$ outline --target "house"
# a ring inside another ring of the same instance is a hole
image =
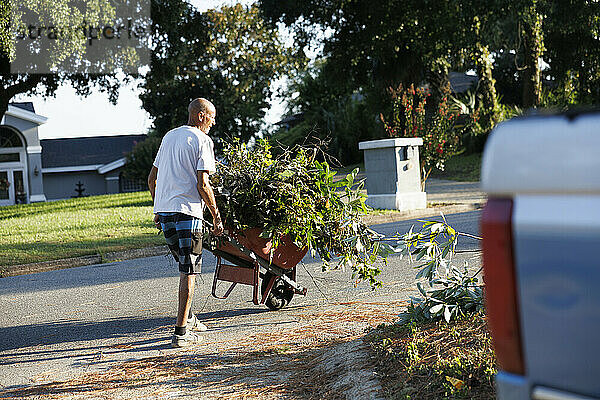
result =
[[[450,71],[448,77],[451,87],[452,93],[458,94],[466,92],[471,89],[477,86],[479,80],[477,76],[472,74]]]
[[[281,120],[280,121],[275,123],[275,125],[285,129],[286,131],[299,124],[305,119],[304,114],[305,113],[298,113],[296,114],[290,115],[285,117]]]
[[[143,190],[148,187],[142,182],[124,178],[122,171],[126,161],[126,154],[132,150],[135,144],[145,139],[147,135],[119,135],[117,136],[104,136],[54,139],[45,139],[40,141],[42,149],[42,168],[44,191],[47,199],[59,199],[72,197],[80,195],[95,195],[137,191]]]
[[[0,205],[16,204],[68,198],[80,195],[94,195],[134,191],[146,189],[142,182],[125,179],[122,173],[126,155],[136,143],[145,139],[146,135],[127,135],[39,140],[38,127],[46,122],[47,118],[36,113],[32,103],[26,103],[11,103],[0,123]]]
[[[39,140],[38,127],[46,122],[47,118],[35,113],[32,103],[14,103],[9,105],[7,110],[0,123],[0,205],[45,201],[46,197],[43,188],[42,165],[41,156],[42,148]]]

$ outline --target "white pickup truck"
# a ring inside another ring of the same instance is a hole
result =
[[[510,120],[499,125],[492,133],[486,145],[482,163],[482,187],[489,199],[482,215],[481,225],[486,299],[489,323],[500,368],[496,378],[498,399],[574,400],[600,399],[600,112],[586,112],[577,114],[537,115]]]

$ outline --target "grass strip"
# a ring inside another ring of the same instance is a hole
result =
[[[161,235],[157,235],[157,231],[152,222],[152,201],[149,192],[137,192],[79,198],[59,201],[0,207],[0,265],[4,266],[30,263],[140,248],[165,244]]]

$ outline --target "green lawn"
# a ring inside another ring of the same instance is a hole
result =
[[[459,181],[466,181],[475,182],[480,180],[480,173],[482,153],[468,154],[470,155],[459,154],[452,157],[447,161],[444,171],[434,169],[431,174],[431,177]]]
[[[149,191],[123,194],[97,196],[52,202],[0,207],[0,266],[4,266],[52,260],[64,258],[146,247],[164,244],[163,235],[158,235],[152,221],[152,203]]]

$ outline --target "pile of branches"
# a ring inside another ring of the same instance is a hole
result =
[[[374,288],[380,285],[376,278],[380,271],[378,260],[384,260],[390,252],[390,246],[380,242],[376,233],[361,222],[361,216],[368,211],[365,205],[366,195],[361,192],[364,182],[354,182],[359,168],[339,180],[326,161],[318,161],[318,155],[322,154],[319,148],[298,146],[292,149],[284,149],[275,157],[268,141],[260,141],[252,149],[236,141],[224,149],[224,158],[220,163],[217,173],[211,177],[213,186],[217,189],[217,204],[226,225],[240,232],[251,227],[262,229],[262,237],[271,239],[275,248],[280,245],[282,236],[288,235],[299,248],[308,247],[314,257],[317,253],[323,261],[323,269],[334,268],[352,268],[354,279],[365,280]]]

